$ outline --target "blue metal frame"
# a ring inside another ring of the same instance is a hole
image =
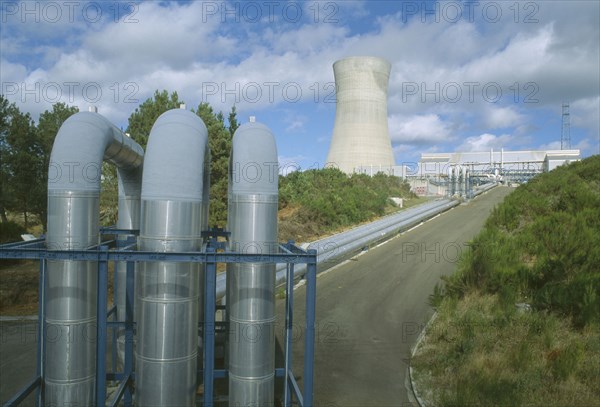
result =
[[[215,315],[217,308],[216,287],[217,263],[287,263],[285,318],[285,366],[275,370],[276,377],[284,377],[284,406],[290,407],[294,397],[302,407],[313,407],[313,388],[317,254],[316,250],[305,251],[290,242],[279,245],[279,254],[246,254],[227,251],[225,242],[217,242],[217,237],[229,235],[226,231],[214,229],[203,233],[203,237],[210,237],[206,250],[202,252],[175,253],[136,251],[136,237],[130,236],[124,245],[118,243],[115,250],[109,250],[110,241],[82,250],[61,251],[57,250],[46,250],[44,238],[28,242],[18,242],[0,245],[0,259],[40,259],[37,366],[35,377],[3,406],[18,406],[32,391],[37,390],[36,402],[39,407],[44,405],[42,386],[43,382],[45,353],[45,284],[47,260],[89,260],[98,262],[98,291],[96,381],[96,405],[106,405],[106,380],[118,381],[118,388],[107,405],[116,406],[122,400],[127,407],[132,405],[132,386],[135,380],[133,368],[133,351],[134,323],[133,316],[134,286],[134,262],[149,261],[195,262],[205,263],[205,298],[203,335],[204,369],[199,371],[204,383],[203,406],[212,407],[214,396],[214,380],[228,377],[228,369],[215,369]],[[294,264],[307,264],[306,281],[306,318],[305,323],[303,392],[299,387],[292,370],[293,290]],[[126,321],[117,321],[116,304],[107,312],[101,312],[108,308],[108,261],[126,261]],[[123,372],[116,372],[116,327],[125,326],[125,349]],[[107,372],[106,359],[106,341],[108,328],[113,329],[112,342],[112,371]],[[103,227],[101,233],[108,234],[137,235],[138,231]]]

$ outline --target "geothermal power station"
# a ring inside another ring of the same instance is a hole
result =
[[[60,127],[50,156],[47,235],[37,240],[2,245],[1,258],[40,259],[40,289],[36,377],[6,405],[17,405],[33,393],[39,406],[195,406],[201,398],[203,407],[213,406],[216,399],[230,406],[312,406],[317,251],[301,249],[292,243],[277,244],[278,188],[276,139],[268,127],[251,121],[238,127],[233,137],[229,169],[228,219],[226,230],[211,229],[208,220],[210,196],[210,156],[207,127],[198,116],[182,108],[166,111],[154,123],[145,150],[96,111],[75,113]],[[395,165],[388,128],[387,97],[391,64],[377,57],[349,57],[332,64],[338,93],[334,128],[327,162],[348,174],[385,172],[405,177],[421,195],[457,195],[473,197],[473,185],[503,181],[524,182],[538,173],[579,158],[579,149],[556,152],[507,152],[435,154],[423,155],[415,173],[407,175],[407,167]],[[116,227],[100,228],[99,213],[102,162],[116,166],[118,178],[118,219]],[[276,366],[276,285],[285,282],[285,318],[282,339],[282,366]],[[306,280],[305,321],[293,321],[294,279],[302,277]],[[303,340],[304,356],[301,383],[294,375],[292,343]],[[114,265],[114,302],[108,303],[109,263]],[[353,235],[335,242],[342,249],[358,239]],[[217,263],[226,264],[226,273],[217,275]]]
[[[207,128],[197,115],[179,108],[163,113],[153,125],[145,150],[96,111],[76,113],[60,127],[51,153],[48,189],[48,236],[22,245],[14,244],[13,257],[41,259],[40,280],[39,339],[37,377],[13,400],[15,406],[37,388],[37,405],[89,405],[195,406],[200,393],[204,406],[214,405],[215,380],[225,379],[226,385],[219,390],[230,406],[269,406],[300,401],[300,405],[312,405],[317,251],[304,251],[291,243],[277,245],[278,175],[262,169],[263,176],[241,176],[231,171],[252,168],[258,163],[277,169],[276,139],[266,126],[251,122],[240,126],[233,137],[230,164],[227,231],[208,229],[210,155]],[[349,174],[359,165],[393,166],[393,158],[387,125],[387,89],[391,64],[379,58],[359,57],[340,60],[333,65],[339,92],[335,127],[329,159]],[[307,283],[302,383],[299,387],[292,368],[292,329],[294,264],[303,264]],[[99,219],[101,168],[104,161],[116,166],[119,184],[118,217],[116,228],[102,230]],[[286,286],[286,308],[283,367],[275,367],[275,286],[281,280],[275,264],[282,264]],[[108,262],[115,263],[114,303],[108,307]],[[227,263],[224,291],[217,286],[216,263]],[[112,334],[112,367],[107,368],[109,330]],[[284,393],[276,398],[276,379]],[[118,386],[109,395],[108,381]]]
[[[333,66],[336,86],[336,110],[333,134],[327,160],[329,166],[336,167],[348,174],[354,173],[358,167],[371,167],[389,169],[395,165],[388,128],[388,116],[387,105],[388,85],[391,67],[390,63],[383,59],[375,57],[350,57],[335,62]]]

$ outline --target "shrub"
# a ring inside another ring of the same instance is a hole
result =
[[[25,228],[17,223],[12,221],[6,222],[0,222],[0,243],[6,243],[11,242],[18,241],[22,240],[21,235],[26,232]]]
[[[532,301],[533,307],[569,316],[578,328],[600,319],[600,275],[598,267],[600,263],[600,204],[600,156],[594,156],[579,162],[560,167],[546,174],[540,175],[527,184],[520,187],[505,199],[503,203],[494,209],[481,233],[474,239],[470,250],[461,259],[457,273],[446,279],[446,295],[459,298],[469,291],[475,289],[491,294],[499,293],[506,303],[517,301]]]
[[[398,197],[409,198],[414,197],[409,185],[400,178],[379,173],[372,177],[362,174],[354,174],[349,176],[337,169],[330,168],[319,170],[297,171],[280,178],[279,191],[279,209],[292,208],[298,208],[294,213],[293,223],[306,225],[304,234],[310,234],[309,229],[318,233],[324,233],[361,223],[385,214],[387,209],[391,209],[394,205],[389,201],[389,197]],[[296,238],[296,236],[281,236],[284,240],[288,238]]]

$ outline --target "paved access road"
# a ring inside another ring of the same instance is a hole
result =
[[[35,377],[36,367],[37,327],[37,319],[35,320],[23,320],[19,321],[1,320],[0,323],[0,405],[2,405],[22,387]],[[35,403],[32,397],[21,405],[28,406],[33,406]]]
[[[407,364],[411,350],[422,328],[434,312],[428,304],[428,298],[440,276],[450,274],[455,270],[460,252],[467,249],[466,243],[475,236],[482,227],[492,208],[514,189],[505,187],[497,187],[466,205],[461,205],[382,245],[319,276],[317,287],[317,335],[315,349],[315,406],[361,406],[411,406],[406,388]],[[295,374],[302,375],[302,340],[300,327],[303,321],[304,289],[296,289],[295,294],[296,313],[293,320],[298,334],[294,344]],[[278,321],[282,321],[281,310]],[[284,322],[277,322],[282,327]]]

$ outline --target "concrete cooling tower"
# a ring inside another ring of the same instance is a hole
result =
[[[395,164],[388,130],[387,113],[387,91],[391,64],[385,60],[375,57],[350,57],[337,61],[333,65],[336,87],[336,96],[337,100],[335,121],[333,135],[327,160],[329,166],[336,166],[341,170],[347,173],[352,173],[359,167],[370,167],[376,171],[380,168],[386,172]]]

